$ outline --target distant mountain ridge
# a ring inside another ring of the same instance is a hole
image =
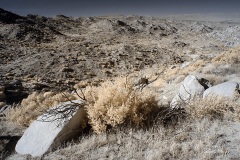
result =
[[[63,35],[58,31],[54,27],[46,25],[43,20],[37,21],[32,18],[29,16],[24,17],[5,10],[0,8],[0,27],[1,25],[0,32],[0,37],[11,39],[24,41],[43,42],[48,42],[53,40],[56,35]]]

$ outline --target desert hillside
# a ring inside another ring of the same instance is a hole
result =
[[[213,15],[206,18],[202,15],[181,15],[161,17],[148,17],[132,15],[126,16],[69,17],[61,15],[53,17],[45,17],[38,15],[32,15],[22,16],[0,9],[0,159],[125,159],[240,159],[239,145],[240,119],[240,22],[238,16],[230,16],[226,17]],[[77,100],[84,101],[84,108],[87,114],[82,132],[47,152],[39,157],[16,153],[15,146],[26,130],[37,118],[63,102]],[[206,96],[215,91],[214,97]]]

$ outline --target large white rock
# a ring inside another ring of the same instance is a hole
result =
[[[83,125],[86,121],[87,115],[85,109],[84,111],[83,102],[79,100],[75,100],[73,104],[80,104],[73,106],[71,102],[66,102],[59,105],[55,107],[39,117],[33,122],[31,124],[24,133],[18,142],[15,148],[16,152],[20,154],[29,154],[33,156],[33,157],[40,156],[47,152],[50,148],[54,148],[58,146],[63,142],[67,140],[80,133],[83,129]],[[64,112],[67,108],[70,116],[63,116],[67,114],[56,113],[56,111]]]
[[[170,104],[170,107],[173,108],[178,107],[183,103],[187,103],[192,100],[197,96],[203,97],[202,96],[205,89],[199,82],[198,78],[196,76],[190,75],[185,78],[180,87],[179,93],[173,98]]]
[[[240,91],[239,85],[238,83],[230,81],[229,81],[222,83],[215,86],[209,88],[204,92],[203,97],[205,98],[210,96],[223,97],[233,98],[237,95],[235,94],[239,94],[239,89]]]

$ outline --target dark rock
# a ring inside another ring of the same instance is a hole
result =
[[[12,81],[11,81],[5,85],[5,92],[4,92],[6,96],[6,101],[8,104],[19,103],[22,99],[27,97],[28,95],[26,91],[24,91],[24,88],[21,81],[19,80],[14,80]]]
[[[209,81],[209,80],[203,78],[199,78],[198,81],[204,88],[205,90],[211,87],[212,87],[212,86]]]
[[[9,135],[5,136],[0,136],[0,142],[4,142],[3,150],[2,153],[1,157],[4,159],[8,157],[10,155],[15,151],[15,147],[18,141],[21,137],[22,136],[14,136]]]
[[[121,26],[126,26],[127,24],[125,22],[119,20],[118,19],[117,24]]]
[[[187,46],[187,44],[183,42],[174,42],[173,45],[179,47],[183,47]]]
[[[62,70],[62,72],[74,72],[74,70],[73,69],[68,67],[64,67]]]
[[[45,88],[49,88],[51,87],[47,84],[41,83],[34,83],[32,88],[35,90],[43,90]]]

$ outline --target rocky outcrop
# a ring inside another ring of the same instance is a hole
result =
[[[48,110],[48,112],[42,115],[35,120],[24,133],[20,140],[18,142],[15,148],[16,152],[20,154],[29,154],[35,157],[37,156],[41,156],[45,153],[51,148],[57,147],[62,143],[72,138],[80,133],[84,127],[86,123],[87,114],[83,107],[84,103],[79,100],[75,100],[75,101],[63,103],[57,106],[52,109]]]
[[[231,99],[235,98],[236,95],[239,95],[240,91],[239,84],[236,82],[227,81],[227,82],[222,83],[215,86],[209,88],[204,92],[203,97],[206,98],[211,96],[220,97],[224,97],[231,98]]]

